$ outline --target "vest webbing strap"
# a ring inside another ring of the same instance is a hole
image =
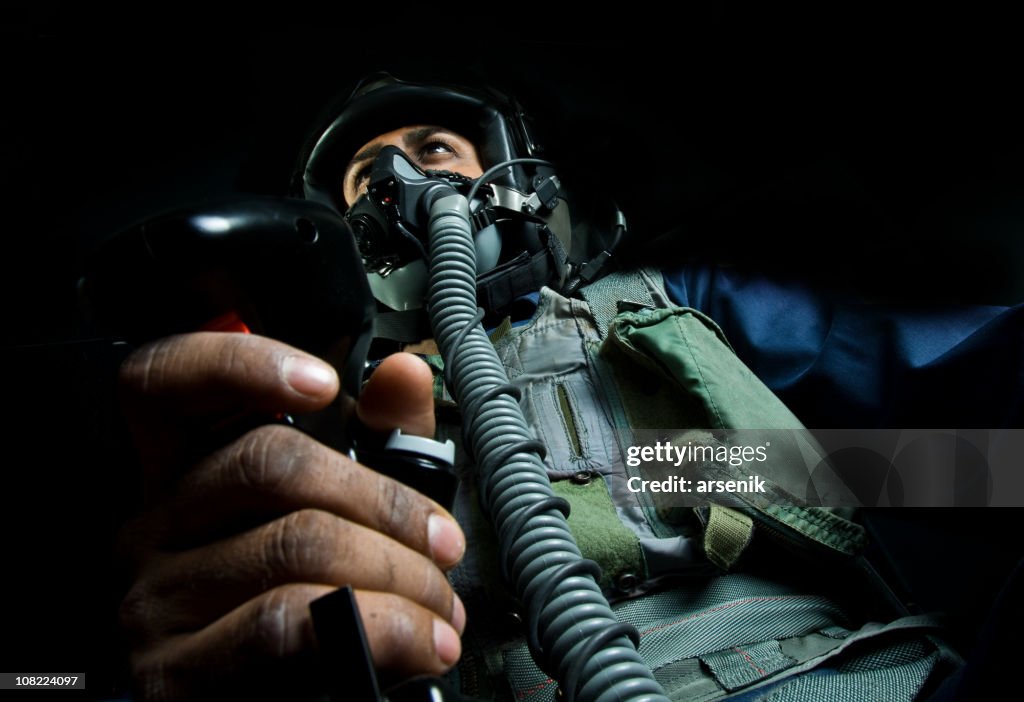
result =
[[[753,519],[737,510],[711,503],[704,535],[704,547],[707,557],[720,568],[727,571],[734,565],[750,541],[753,531]]]

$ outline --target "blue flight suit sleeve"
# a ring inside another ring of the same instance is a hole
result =
[[[956,428],[1020,426],[1024,417],[1024,304],[1013,307],[970,305],[945,306],[870,304],[819,293],[803,283],[771,279],[740,270],[703,264],[690,264],[664,272],[666,290],[675,304],[697,309],[715,319],[742,360],[811,428],[888,427]]]

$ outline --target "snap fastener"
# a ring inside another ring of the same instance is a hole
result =
[[[574,484],[581,485],[587,485],[592,481],[594,474],[590,471],[579,471],[572,476],[571,480]]]
[[[629,572],[620,574],[616,578],[616,587],[623,592],[628,592],[635,588],[639,583],[639,577]]]

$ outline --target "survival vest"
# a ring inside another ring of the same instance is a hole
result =
[[[908,614],[861,556],[866,534],[853,519],[856,500],[828,466],[810,432],[736,356],[716,323],[696,310],[670,305],[659,272],[645,270],[613,274],[583,289],[581,299],[568,299],[544,288],[534,317],[523,327],[503,324],[490,335],[513,383],[521,390],[523,411],[548,450],[545,462],[556,494],[573,505],[568,521],[583,555],[602,566],[602,584],[620,619],[635,624],[641,635],[640,651],[671,698],[690,700],[911,700],[926,693],[962,662],[939,638],[936,618]],[[467,533],[467,552],[451,579],[470,613],[462,661],[454,676],[463,693],[486,699],[555,700],[557,684],[534,664],[524,640],[520,609],[501,581],[494,533],[479,507],[472,468],[460,452],[457,465],[462,481],[454,512]],[[436,373],[435,394],[440,439],[459,437],[459,413]],[[440,372],[440,357],[427,359]]]

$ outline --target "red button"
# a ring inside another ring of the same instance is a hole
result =
[[[246,325],[235,311],[231,311],[210,320],[200,327],[200,331],[237,332],[251,334],[250,328]]]

